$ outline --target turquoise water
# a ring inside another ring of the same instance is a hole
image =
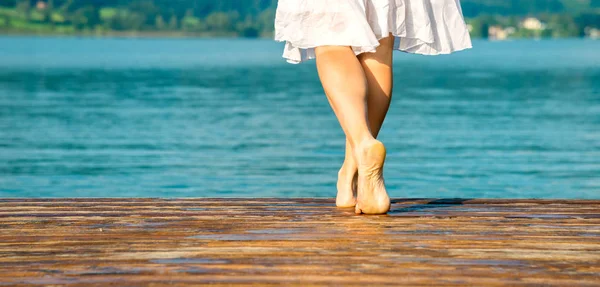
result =
[[[227,39],[182,40],[0,37],[0,197],[328,197],[334,196],[337,171],[343,159],[343,135],[322,91],[312,62],[299,65],[288,64],[280,58],[282,45],[268,40]],[[600,198],[600,41],[572,40],[549,41],[475,42],[475,49],[448,56],[429,57],[396,52],[394,101],[380,137],[388,148],[385,176],[390,194],[395,197]]]

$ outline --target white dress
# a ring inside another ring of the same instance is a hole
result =
[[[278,0],[275,22],[275,40],[285,42],[283,57],[290,63],[298,63],[315,58],[314,48],[323,45],[334,45],[351,46],[355,54],[374,51],[379,44],[379,40],[391,34],[395,36],[394,49],[406,52],[427,55],[446,54],[472,47],[469,32],[463,16],[459,0]]]

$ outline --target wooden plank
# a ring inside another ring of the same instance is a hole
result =
[[[600,286],[600,200],[546,200],[526,199],[504,200],[478,199],[394,199],[391,213],[378,216],[356,216],[351,209],[337,209],[331,199],[286,199],[202,198],[172,199],[140,198],[16,199],[0,199],[0,286],[52,285],[56,286],[159,285],[182,286],[209,284],[218,286],[235,285],[279,285],[302,286],[336,285],[477,286]]]

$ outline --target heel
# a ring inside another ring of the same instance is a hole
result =
[[[368,157],[375,159],[383,165],[384,162],[386,157],[387,152],[385,147],[383,143],[377,140],[374,140],[377,142],[375,142],[368,148],[367,153]]]

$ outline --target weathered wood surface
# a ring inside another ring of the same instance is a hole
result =
[[[600,201],[571,200],[460,200],[406,199],[393,200],[392,212],[382,216],[356,216],[351,209],[336,209],[332,200],[318,199],[0,199],[0,285],[104,286],[217,285],[289,285],[303,286],[326,285],[386,285],[431,286],[454,285],[491,286],[600,286]]]

